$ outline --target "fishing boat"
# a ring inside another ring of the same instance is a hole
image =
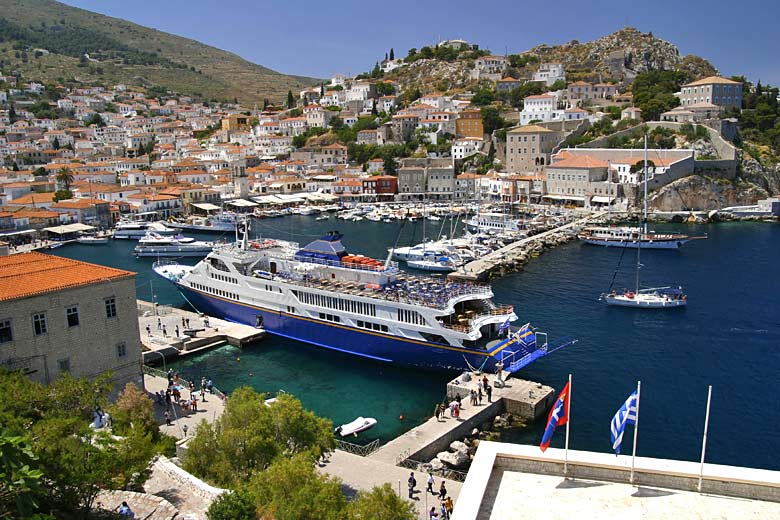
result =
[[[617,271],[613,277],[608,293],[602,294],[600,299],[610,306],[632,307],[642,309],[677,308],[687,306],[687,297],[681,287],[674,289],[670,287],[640,289],[641,251],[644,246],[640,239],[636,246],[635,287],[634,291],[626,289],[621,294],[612,289]],[[645,153],[643,174],[644,196],[644,206],[642,235],[647,235],[647,213],[648,209],[647,190],[647,136],[645,133]],[[624,247],[630,247],[627,243]]]
[[[153,222],[129,220],[121,220],[115,225],[112,237],[118,239],[139,239],[149,232],[153,232],[159,235],[172,235],[176,233],[176,230],[169,227],[165,224],[161,222]]]
[[[84,235],[77,238],[77,243],[85,245],[102,245],[108,243],[108,237],[106,236],[99,237],[94,235]]]
[[[176,236],[163,236],[153,232],[152,231],[139,240],[138,244],[134,249],[134,254],[138,257],[200,257],[205,256],[212,251],[214,244],[210,242],[198,241],[190,237]]]
[[[369,418],[359,417],[352,421],[335,428],[335,432],[344,437],[351,435],[356,435],[361,432],[371,428],[377,424],[377,420],[374,418]]]
[[[457,282],[404,273],[388,258],[384,261],[347,253],[339,232],[330,232],[306,245],[280,240],[250,240],[243,224],[234,243],[219,245],[203,260],[193,267],[163,260],[153,264],[154,272],[174,284],[190,304],[200,312],[231,321],[262,327],[269,333],[297,340],[320,347],[377,361],[424,368],[459,370],[476,367],[491,371],[500,361],[508,372],[515,371],[551,351],[571,343],[567,341],[537,345],[534,332],[521,336],[510,333],[511,323],[517,320],[513,306],[494,303],[490,285]]]
[[[434,255],[427,255],[429,257],[418,260],[411,260],[406,263],[408,267],[420,270],[443,273],[455,271],[457,267],[456,263],[448,257],[437,257]]]

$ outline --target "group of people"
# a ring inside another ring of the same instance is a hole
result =
[[[180,383],[184,382],[178,374],[169,369],[167,373],[168,385],[165,391],[156,392],[155,395],[157,402],[165,406],[164,416],[166,421],[166,425],[171,426],[172,411],[171,406],[177,404],[185,416],[189,411],[198,412],[198,398],[200,397],[202,402],[206,402],[206,392],[214,394],[214,389],[212,380],[205,377],[201,377],[201,384],[200,393],[197,392],[194,382],[190,381],[188,385],[189,396],[185,398],[180,394],[183,387]]]
[[[489,383],[487,376],[483,375],[483,378],[477,380],[477,389],[470,390],[470,402],[472,406],[482,405],[483,394],[487,396],[487,401],[492,403],[492,387]],[[451,418],[459,418],[462,405],[462,397],[458,392],[453,400],[447,405],[440,403],[436,404],[434,411],[434,415],[437,421],[441,421],[445,416],[446,410],[449,409]]]
[[[438,493],[434,491],[435,485],[435,480],[433,474],[429,472],[427,480],[427,487],[426,492],[433,495],[437,495],[441,502],[437,512],[437,506],[430,507],[429,516],[429,520],[437,519],[448,520],[453,510],[453,504],[452,499],[448,495],[446,487],[445,480],[441,479]],[[414,472],[411,472],[407,480],[408,488],[408,497],[413,500],[417,484]]]

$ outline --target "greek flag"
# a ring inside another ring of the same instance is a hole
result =
[[[611,432],[612,446],[617,456],[620,452],[625,428],[627,424],[636,424],[638,404],[638,391],[634,391],[616,413],[611,422]]]
[[[510,327],[510,318],[508,318],[500,325],[499,329],[499,333],[508,330]]]
[[[524,346],[532,349],[536,347],[536,336],[529,322],[520,328],[515,335],[519,343]]]

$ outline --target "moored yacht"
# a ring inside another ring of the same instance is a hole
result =
[[[134,254],[138,257],[200,257],[205,256],[213,250],[214,244],[210,242],[198,241],[190,237],[176,236],[163,236],[153,232],[150,232],[140,239],[137,246],[134,249]]]
[[[112,236],[116,239],[137,239],[142,237],[149,232],[153,232],[162,235],[172,235],[176,233],[176,230],[170,228],[161,222],[154,222],[127,220],[120,220],[115,226]]]
[[[588,227],[577,235],[580,240],[588,244],[609,247],[620,247],[650,249],[678,249],[690,240],[699,239],[707,237],[692,237],[684,234],[645,232],[642,227],[616,226],[607,227]]]

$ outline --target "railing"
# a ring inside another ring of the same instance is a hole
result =
[[[425,467],[426,471],[441,478],[459,482],[464,482],[468,472],[448,468],[444,468],[439,470],[427,469],[429,465],[409,458],[407,458],[400,461],[397,465],[409,469],[416,471],[423,471],[423,467]]]
[[[358,445],[337,439],[336,441],[337,449],[346,452],[365,457],[376,451],[380,447],[381,443],[379,439],[376,439],[365,445]]]
[[[161,370],[145,365],[143,365],[143,373],[155,377],[159,377],[167,380],[167,373]],[[212,393],[221,399],[225,400],[227,396],[216,387],[212,386]],[[179,379],[181,386],[189,387],[189,381],[180,377]]]
[[[451,324],[443,323],[442,325],[446,328],[461,332],[470,332],[475,324],[475,322],[483,318],[493,316],[507,316],[513,312],[513,305],[501,305],[489,310],[465,319],[465,323]]]

